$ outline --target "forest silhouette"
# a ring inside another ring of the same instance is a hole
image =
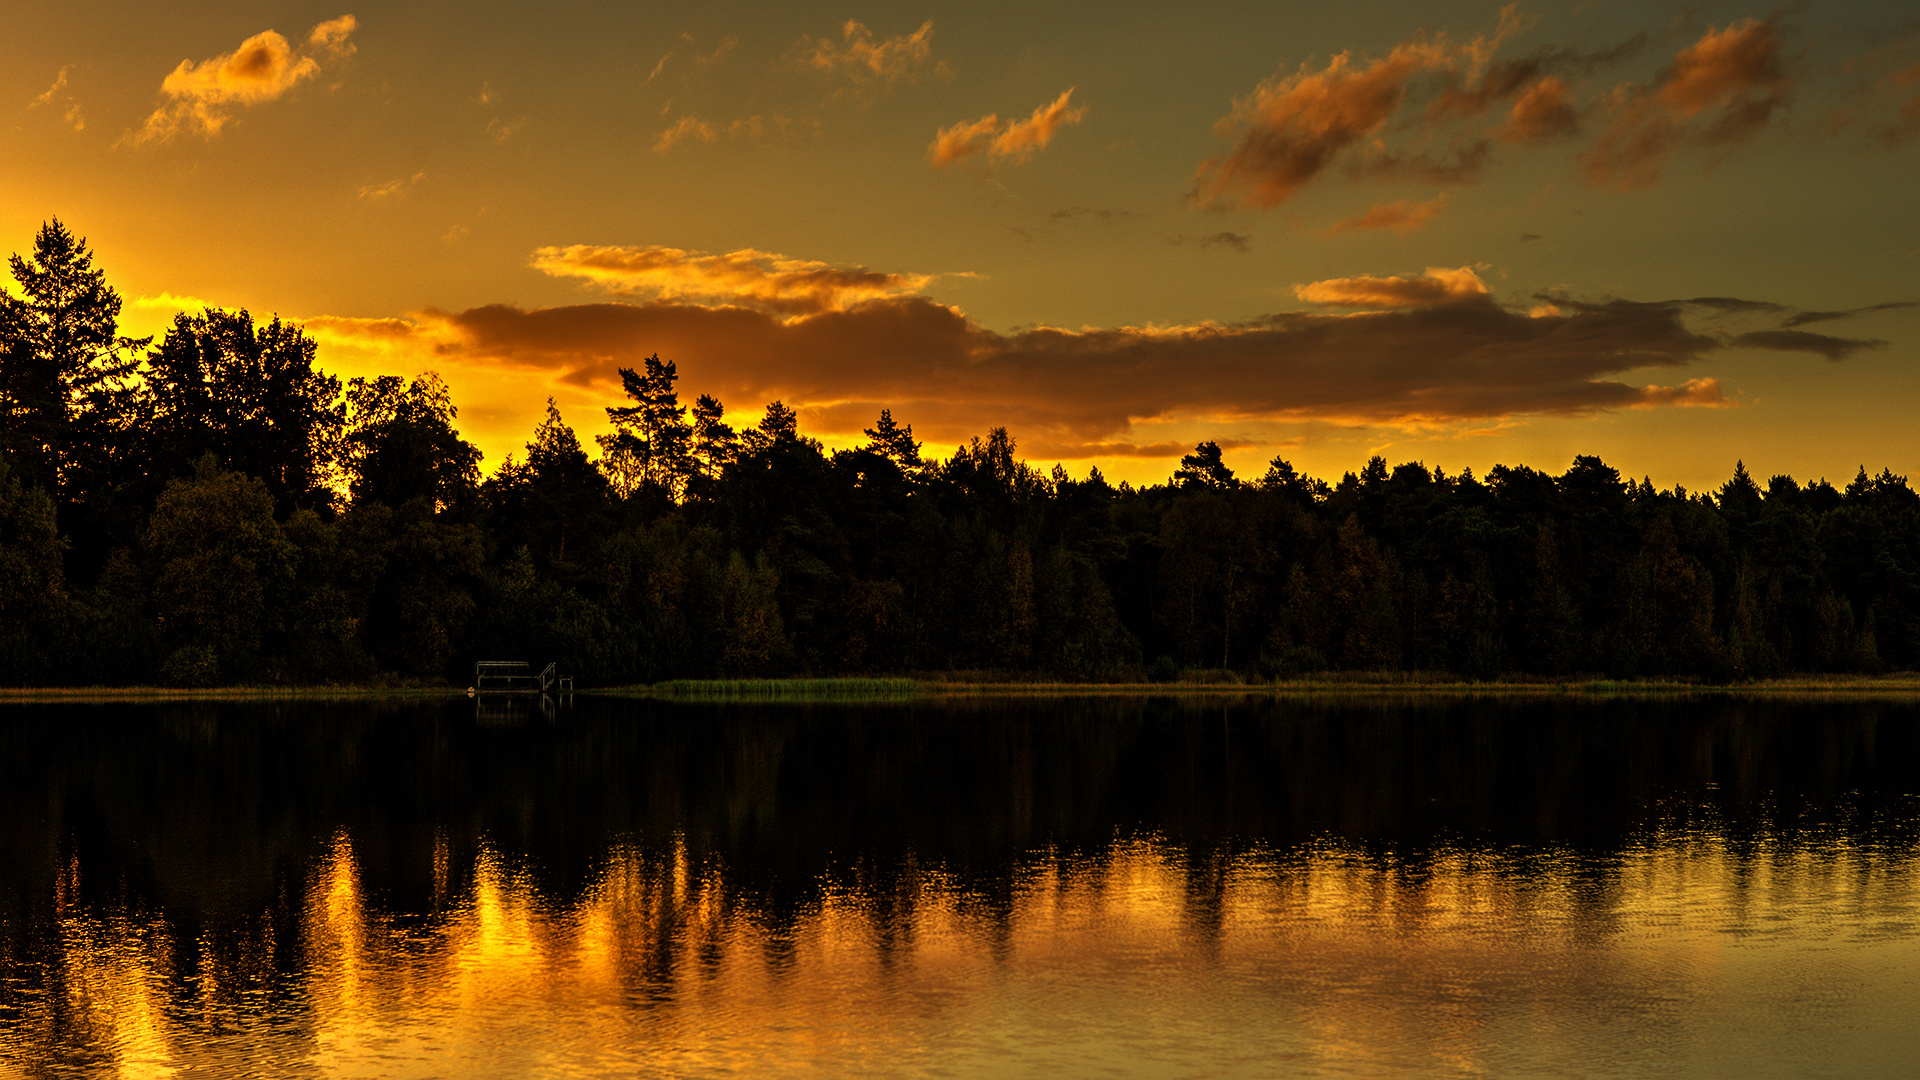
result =
[[[621,371],[623,394],[592,457],[552,403],[524,449],[486,476],[438,376],[335,379],[317,367],[316,344],[295,324],[215,309],[179,314],[158,342],[119,334],[120,300],[82,240],[55,219],[10,264],[15,293],[0,302],[0,679],[15,685],[464,682],[475,658],[554,659],[585,686],[688,678],[960,671],[1082,680],[1167,679],[1190,667],[1272,678],[1335,670],[1732,679],[1920,668],[1920,497],[1887,468],[1839,487],[1775,475],[1762,486],[1741,467],[1715,492],[1661,491],[1584,455],[1559,475],[1502,464],[1482,478],[1375,458],[1329,485],[1275,458],[1261,478],[1236,478],[1214,442],[1201,443],[1165,484],[1137,488],[1022,462],[1004,427],[936,459],[885,409],[859,448],[827,452],[781,401],[745,425],[707,394],[682,405],[676,363],[652,355]]]

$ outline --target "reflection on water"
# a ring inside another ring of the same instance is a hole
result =
[[[1107,705],[1089,729],[1061,716],[609,712],[530,730],[483,728],[455,714],[263,715],[234,710],[17,724],[6,760],[18,770],[0,865],[0,1071],[32,1075],[591,1076],[1888,1075],[1906,1067],[1920,994],[1920,868],[1912,713],[1886,711],[1549,716],[1525,710],[1491,716],[1184,712]],[[1582,817],[1563,801],[1619,785],[1646,790],[1641,802],[1598,799]],[[1474,724],[1524,768],[1475,756]],[[1329,732],[1372,731],[1360,756]],[[1784,781],[1730,797],[1744,775]],[[1477,766],[1444,765],[1434,739]],[[1486,829],[1491,806],[1524,821]],[[888,823],[852,811],[892,807]]]

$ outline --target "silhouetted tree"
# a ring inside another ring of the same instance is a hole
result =
[[[1194,452],[1183,457],[1180,468],[1173,473],[1173,481],[1180,486],[1199,486],[1217,488],[1231,488],[1239,486],[1239,482],[1222,460],[1222,451],[1216,442],[1210,440],[1197,445]]]
[[[661,361],[657,354],[645,359],[642,373],[629,368],[619,368],[624,393],[636,404],[605,409],[615,431],[597,438],[615,491],[624,497],[646,485],[658,485],[675,502],[684,495],[687,482],[698,466],[693,452],[695,432],[678,400],[676,363]]]
[[[109,481],[106,474],[130,422],[136,350],[148,344],[118,335],[121,296],[106,283],[104,271],[93,267],[93,253],[56,218],[45,224],[36,236],[30,257],[14,254],[8,263],[22,296],[0,295],[0,304],[8,311],[1,326],[10,338],[0,350],[0,387],[4,387],[9,412],[7,446],[24,481],[55,489],[66,502],[80,502]]]
[[[228,312],[211,308],[196,316],[180,313],[159,347],[149,354],[144,382],[151,417],[147,421],[153,460],[172,462],[166,473],[179,476],[204,454],[212,454],[222,466],[264,481],[282,513],[296,506],[324,506],[331,502],[330,473],[340,453],[346,406],[340,399],[340,382],[315,368],[316,344],[298,327],[275,318],[267,325],[256,327],[248,311]]]
[[[734,429],[723,421],[725,411],[722,403],[710,395],[702,394],[693,406],[693,453],[701,474],[707,480],[715,480],[739,453],[739,438]]]
[[[370,501],[396,506],[421,498],[435,510],[453,507],[471,495],[479,482],[480,450],[460,438],[452,423],[458,416],[445,383],[429,371],[410,383],[396,376],[350,380],[347,390],[347,411],[341,458],[347,484],[355,502]]]

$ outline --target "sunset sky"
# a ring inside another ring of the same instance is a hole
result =
[[[1029,460],[1141,482],[1162,482],[1197,440],[1216,439],[1243,477],[1277,454],[1330,479],[1377,454],[1456,470],[1519,462],[1557,471],[1585,452],[1665,487],[1718,485],[1742,457],[1752,472],[1849,480],[1858,466],[1920,475],[1920,15],[1910,2],[1790,6],[1623,4],[824,5],[78,4],[13,5],[0,46],[0,252],[26,251],[42,222],[56,215],[87,240],[125,302],[125,331],[159,334],[181,308],[239,307],[304,323],[334,375],[441,373],[489,470],[528,439],[549,395],[586,438],[620,400],[617,370],[654,353],[678,363],[684,400],[712,392],[743,425],[776,397],[799,409],[802,431],[845,446],[887,406],[941,457],[965,438],[1005,424]]]

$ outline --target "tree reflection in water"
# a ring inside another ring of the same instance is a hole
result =
[[[350,706],[17,707],[5,732],[0,1058],[26,1074],[545,1075],[1197,1073],[1280,1069],[1436,1075],[1564,1069],[1643,1075],[1729,1060],[1871,1067],[1898,1060],[1920,955],[1915,870],[1916,713],[1910,707],[1743,702],[1297,705],[1114,700],[818,709],[673,708],[583,701],[553,724],[477,725],[467,701],[444,709]]]

